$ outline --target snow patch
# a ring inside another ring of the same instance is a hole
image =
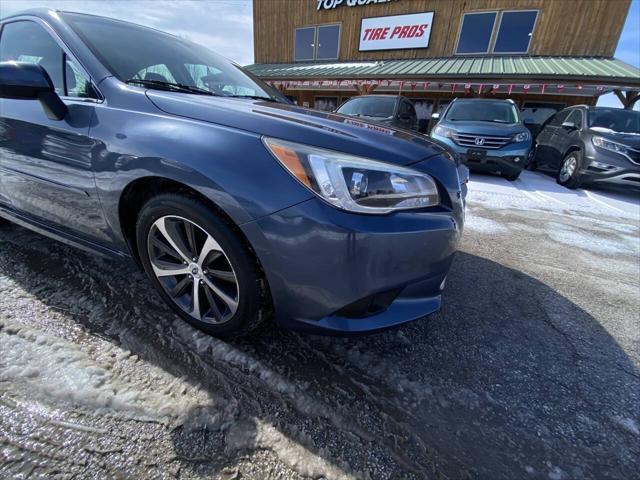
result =
[[[469,184],[469,191],[467,199],[469,205],[478,204],[490,209],[507,209],[531,211],[543,211],[553,213],[589,214],[599,219],[604,216],[634,220],[636,224],[640,218],[640,203],[637,198],[629,194],[616,193],[591,190],[570,190],[557,184],[552,177],[536,172],[523,171],[517,183],[509,182],[499,177],[479,174],[472,174]]]
[[[610,235],[606,238],[588,233],[583,230],[566,225],[554,222],[550,222],[546,224],[546,231],[549,237],[557,242],[574,247],[596,253],[612,255],[619,254],[638,255],[638,246],[635,238],[627,235]]]
[[[122,352],[116,347],[110,346],[111,352],[100,351],[101,355],[112,358],[112,362],[96,360],[77,345],[39,331],[2,320],[0,324],[0,382],[10,382],[14,385],[23,385],[38,398],[48,403],[52,400],[62,403],[70,403],[103,413],[118,412],[131,418],[156,421],[179,421],[183,412],[190,411],[199,404],[213,404],[212,400],[204,393],[163,372],[167,378],[159,385],[156,378],[148,384],[142,384],[116,372],[113,366]]]
[[[491,234],[499,234],[508,232],[508,228],[500,223],[490,219],[476,215],[469,209],[465,221],[465,228],[471,230],[482,233]]]

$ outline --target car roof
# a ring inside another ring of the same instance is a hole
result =
[[[23,10],[9,15],[5,17],[1,17],[0,21],[3,21],[22,16],[33,16],[43,18],[48,18],[54,13],[60,12],[60,10],[50,8],[42,7],[37,7]]]
[[[458,103],[465,103],[469,102],[480,103],[508,103],[513,104],[514,102],[509,99],[500,99],[478,98],[458,98],[453,99]]]
[[[365,95],[357,95],[350,98],[350,99],[361,98],[379,97],[392,98],[408,98],[401,95],[385,94],[369,94]]]

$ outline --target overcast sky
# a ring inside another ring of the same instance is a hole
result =
[[[204,0],[200,1],[172,0],[52,0],[45,1],[37,0],[0,0],[0,17],[33,7],[44,7],[100,15],[120,19],[155,28],[183,37],[207,47],[243,65],[253,63],[253,33],[252,0]]]
[[[252,0],[205,0],[197,1],[177,0],[50,0],[0,0],[0,18],[31,7],[44,7],[90,13],[121,19],[149,26],[181,36],[203,45],[243,65],[253,63]],[[633,0],[616,53],[616,57],[635,66],[640,68],[640,0]],[[613,94],[602,97],[599,104],[621,106]],[[640,109],[640,101],[635,105]]]

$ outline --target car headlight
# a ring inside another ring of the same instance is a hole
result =
[[[623,154],[627,154],[628,148],[624,145],[609,140],[603,137],[599,136],[592,136],[592,142],[595,146],[618,153]]]
[[[524,142],[530,140],[531,136],[529,131],[524,131],[514,135],[513,140],[515,142]]]
[[[433,133],[436,135],[442,136],[448,138],[452,138],[453,136],[454,130],[449,128],[438,125],[434,127]]]
[[[270,152],[296,179],[320,197],[334,206],[347,211],[362,213],[383,214],[398,210],[422,208],[437,205],[440,200],[436,184],[432,177],[412,169],[329,150],[272,138],[264,137],[263,141]]]

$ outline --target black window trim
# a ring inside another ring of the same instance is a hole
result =
[[[103,103],[105,98],[84,66],[72,52],[51,26],[47,22],[40,18],[29,15],[22,15],[9,18],[0,22],[0,43],[2,40],[2,34],[5,25],[18,22],[27,21],[35,23],[42,27],[45,31],[61,49],[63,53],[62,57],[63,65],[63,75],[64,95],[60,95],[60,98],[66,101],[74,101],[96,103]],[[66,87],[65,60],[69,59],[74,62],[84,76],[87,78],[98,98],[77,97],[66,95],[67,91]]]
[[[340,57],[342,30],[342,22],[329,22],[331,23],[326,23],[310,25],[302,25],[294,28],[293,37],[293,61],[297,63],[299,62],[326,61],[338,60]],[[318,59],[317,57],[319,34],[319,27],[329,27],[332,26],[338,26],[338,37],[336,57]],[[298,30],[302,30],[305,29],[314,29],[313,44],[313,58],[307,59],[296,59],[296,34]]]
[[[532,8],[524,8],[522,9],[496,10],[497,9],[467,11],[463,13],[459,23],[458,34],[456,40],[454,51],[455,56],[493,55],[528,55],[540,15],[540,9]],[[536,16],[527,46],[526,52],[494,52],[495,46],[502,23],[502,18],[504,13],[512,13],[515,12],[536,12]],[[462,32],[462,28],[464,24],[464,19],[466,15],[494,13],[497,15],[495,16],[487,51],[458,53],[459,42]]]

